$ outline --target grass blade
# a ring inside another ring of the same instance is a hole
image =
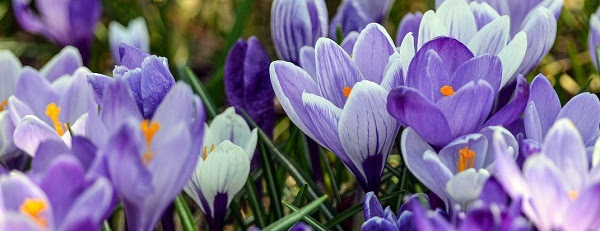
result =
[[[182,225],[184,231],[198,231],[198,227],[195,225],[193,216],[186,202],[185,201],[183,194],[181,194],[176,197],[175,202],[175,206],[179,215]]]
[[[322,231],[326,231],[330,230],[319,222],[317,221],[309,215],[307,215],[302,218],[302,219],[317,230]],[[281,202],[293,212],[299,211],[299,208],[296,206],[284,201]]]
[[[288,228],[312,212],[316,209],[327,199],[327,195],[325,195],[310,203],[304,207],[273,223],[264,229],[264,231],[279,230],[284,230]]]
[[[360,203],[342,212],[332,219],[328,221],[325,225],[327,228],[331,228],[337,225],[348,218],[363,210],[363,205],[364,204]],[[389,204],[388,202],[400,195],[404,193],[404,192],[400,191],[402,192],[396,192],[379,198],[379,200],[384,207],[388,205]]]
[[[200,97],[203,101],[205,106],[208,118],[208,119],[212,119],[213,118],[218,114],[217,109],[217,108],[214,103],[214,102],[208,94],[207,90],[201,82],[199,82],[198,78],[193,71],[189,67],[185,67],[185,70],[186,76],[192,88]]]
[[[253,212],[253,216],[255,217],[256,225],[260,228],[261,228],[265,227],[265,223],[263,219],[263,214],[264,214],[262,210],[259,198],[257,197],[257,193],[254,188],[253,181],[248,180],[245,185],[246,189],[246,193],[248,194],[248,198],[250,205],[251,208]]]
[[[280,189],[273,169],[274,165],[272,160],[265,149],[264,142],[260,141],[258,143],[260,151],[262,166],[265,174],[264,175],[267,183],[268,191],[270,197],[272,202],[276,202],[281,200],[279,189]],[[276,219],[279,219],[283,217],[283,210],[282,206],[278,203],[271,203],[274,208],[275,214]]]
[[[341,197],[337,181],[334,174],[328,159],[324,150],[320,148],[319,153],[322,161],[325,167],[330,180],[331,186],[334,193],[334,196],[338,205],[341,204]]]
[[[112,231],[112,230],[108,222],[108,221],[105,220],[103,223],[102,228],[101,230],[104,231]]]
[[[239,205],[241,198],[240,194],[239,193],[238,195],[231,204],[230,206],[230,210],[234,217],[236,221],[239,225],[242,230],[247,230],[247,226],[246,226],[245,222],[241,213],[241,209]]]
[[[304,184],[300,190],[297,194],[294,200],[293,205],[297,207],[299,207],[303,204],[306,197],[307,185],[308,184]]]

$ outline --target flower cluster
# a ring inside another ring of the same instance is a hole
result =
[[[233,216],[240,227],[261,228],[288,228],[296,223],[290,230],[341,228],[340,224],[329,224],[335,215],[351,217],[339,209],[347,204],[344,192],[362,203],[364,219],[361,230],[600,230],[600,100],[595,94],[584,92],[574,95],[563,105],[549,78],[533,70],[554,46],[563,1],[436,0],[434,10],[406,14],[401,20],[394,40],[384,26],[394,1],[343,0],[330,21],[325,0],[276,0],[272,2],[270,26],[274,49],[281,60],[272,61],[266,48],[255,36],[233,43],[223,65],[223,84],[228,106],[215,107],[208,93],[196,79],[191,79],[193,89],[170,66],[167,58],[150,54],[150,38],[145,18],[135,19],[126,27],[113,20],[108,29],[108,46],[115,65],[111,74],[95,73],[85,66],[93,52],[94,28],[101,16],[101,3],[95,0],[36,1],[35,11],[29,0],[12,0],[14,15],[24,30],[43,36],[65,47],[40,70],[24,65],[11,51],[0,50],[0,191],[0,230],[105,230],[109,219],[122,210],[128,230],[171,229],[175,206],[185,228],[193,223],[186,200],[202,213],[210,230],[223,230]],[[591,15],[588,48],[591,61],[598,70],[600,49],[600,10]],[[338,180],[346,168],[349,180],[340,191],[328,160],[339,159]],[[277,188],[283,179],[290,189],[301,186],[293,205],[285,201],[290,190]],[[323,203],[318,197],[326,191],[337,196],[335,203]],[[384,209],[384,198],[395,193],[396,203]],[[321,164],[329,170],[327,181],[312,180],[322,178]],[[304,158],[313,165],[299,167],[295,160]],[[310,215],[319,206],[321,219]],[[285,216],[282,204],[287,206],[292,215]],[[390,183],[390,174],[402,183]],[[313,201],[301,209],[306,197]],[[322,189],[331,184],[331,192]]]

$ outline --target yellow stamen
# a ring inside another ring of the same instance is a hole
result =
[[[577,191],[573,190],[571,191],[570,191],[568,195],[570,200],[572,200],[572,201],[577,199],[578,197],[579,196]]]
[[[23,203],[20,207],[20,212],[27,215],[36,222],[40,226],[45,228],[47,225],[47,220],[43,217],[42,217],[41,213],[46,210],[46,205],[44,201],[40,199],[36,199],[26,198]]]
[[[54,103],[52,102],[46,106],[45,114],[49,117],[53,125],[59,136],[63,135],[65,131],[63,127],[61,122],[59,121],[59,117],[61,110],[61,108]]]
[[[140,127],[144,135],[146,142],[146,151],[142,157],[142,161],[146,166],[150,164],[154,157],[154,153],[151,153],[150,151],[153,138],[160,128],[160,124],[156,122],[152,122],[149,120],[143,120],[140,125]]]
[[[349,98],[350,94],[352,90],[352,88],[347,86],[343,88],[343,93],[346,98]]]
[[[5,101],[1,101],[0,104],[0,112],[6,109],[8,104],[8,100],[3,100]]]
[[[440,92],[441,92],[443,96],[451,96],[455,94],[455,92],[452,87],[453,86],[447,85],[445,85],[440,88]]]
[[[215,147],[214,144],[211,144],[211,147],[209,151],[207,153],[207,146],[204,146],[203,151],[203,159],[206,160],[208,154],[209,154],[213,151]]]
[[[462,149],[459,150],[459,159],[457,165],[457,172],[461,172],[469,168],[473,168],[474,167],[474,163],[476,156],[475,152],[472,150],[467,146]]]

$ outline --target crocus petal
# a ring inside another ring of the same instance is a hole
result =
[[[256,140],[252,146],[252,141],[256,135],[256,131],[252,132],[245,119],[241,116],[235,113],[235,109],[233,107],[229,107],[222,113],[216,116],[211,123],[210,128],[211,133],[206,135],[211,137],[205,137],[204,142],[204,146],[212,149],[212,144],[215,147],[225,140],[228,140],[244,149],[250,143],[252,150],[248,150],[248,156],[251,157],[254,153],[254,149],[256,146]],[[166,114],[172,110],[167,110]]]
[[[383,26],[375,23],[371,23],[362,30],[357,40],[352,53],[353,53],[352,59],[364,77],[365,80],[369,80],[378,84],[381,83],[384,74],[384,70],[388,62],[390,56],[395,53],[395,48],[392,40]]]
[[[25,67],[19,79],[16,90],[15,96],[29,106],[35,115],[45,115],[45,109],[47,105],[51,102],[56,102],[59,96],[51,89],[50,82],[39,74],[38,72],[31,68]],[[45,121],[50,122],[50,120],[45,118],[40,118]]]
[[[105,92],[104,102],[102,103],[103,107],[100,114],[102,121],[106,126],[110,133],[115,132],[123,124],[132,118],[138,121],[142,121],[142,116],[139,110],[127,83],[121,79],[117,79],[107,86]]]
[[[430,10],[425,13],[421,21],[417,35],[418,35],[417,42],[417,50],[420,50],[423,45],[439,36],[445,36],[449,34],[448,29],[444,25],[441,20],[435,12]]]
[[[11,123],[13,127],[18,124],[21,120],[23,118],[27,115],[33,115],[34,113],[30,107],[25,103],[14,96],[10,96],[8,100],[8,116],[10,117]]]
[[[588,93],[583,93],[574,97],[565,104],[558,114],[557,119],[568,118],[574,123],[582,138],[585,145],[590,147],[595,142],[600,135],[600,117],[592,115],[600,115],[600,101],[596,95]]]
[[[338,131],[341,143],[345,151],[353,162],[361,172],[366,180],[370,190],[377,191],[379,182],[385,163],[393,145],[398,128],[398,124],[394,118],[389,114],[384,106],[386,101],[388,92],[382,87],[372,82],[364,80],[355,85],[339,118]],[[361,124],[355,121],[363,121]]]
[[[402,64],[403,64],[400,58],[395,58],[397,59],[392,60],[388,63],[388,67],[384,75],[381,85],[386,91],[389,91],[394,88],[403,85],[404,81],[404,73],[402,69],[403,68]]]
[[[12,3],[15,17],[20,26],[25,30],[35,33],[41,34],[52,39],[54,39],[46,24],[42,20],[33,10],[30,6],[31,1],[25,0],[12,0]]]
[[[526,79],[520,74],[517,78],[517,82],[515,95],[511,101],[491,116],[483,126],[494,126],[499,125],[504,126],[508,126],[518,120],[525,109],[529,98],[530,90]]]
[[[433,50],[428,50],[424,56],[416,56],[409,67],[408,75],[405,82],[406,86],[412,87],[417,89],[430,100],[434,102],[438,100],[443,96],[439,91],[440,88],[450,80],[450,76],[444,68],[444,63],[440,56]]]
[[[444,66],[444,70],[451,75],[458,69],[458,67],[474,56],[466,46],[454,38],[445,37],[441,37],[425,44],[417,53],[411,63],[409,69],[407,84],[411,82],[412,75],[411,73],[420,71],[422,68],[417,68],[417,66],[425,66],[424,61],[429,50],[434,50],[442,60]]]
[[[528,199],[529,193],[529,189],[527,184],[513,158],[514,154],[518,151],[507,145],[504,137],[501,132],[496,132],[492,140],[492,143],[494,147],[496,156],[494,172],[494,175],[498,181],[502,184],[508,194],[513,198],[521,198]]]
[[[445,97],[441,99],[436,103],[439,109],[446,117],[453,136],[457,136],[462,134],[466,134],[474,132],[480,128],[492,109],[494,98],[493,88],[485,81],[480,80],[476,82],[470,82],[459,89],[454,95]]]
[[[497,11],[492,8],[488,3],[484,2],[478,3],[480,2],[472,1],[469,5],[474,16],[477,25],[477,29],[479,30],[489,23],[493,21],[500,16]],[[510,25],[509,23],[509,28],[507,29],[510,29]]]
[[[591,61],[594,66],[598,71],[599,65],[598,67],[597,47],[600,43],[600,19],[598,10],[597,8],[596,12],[591,14],[589,25],[590,25],[590,29],[588,37],[588,51],[591,57]]]
[[[434,104],[429,101],[417,90],[403,86],[401,86],[389,92],[387,107],[389,113],[403,125],[412,127],[415,131],[421,135],[425,140],[433,145],[440,146],[444,145],[451,141],[453,137],[450,133],[450,126],[445,116]]]
[[[158,122],[161,126],[166,127],[174,126],[178,123],[185,121],[192,121],[194,113],[193,110],[193,93],[191,87],[183,82],[177,82],[168,92],[165,96],[161,103],[157,108],[153,117],[152,120]]]
[[[526,32],[520,32],[514,36],[511,42],[503,48],[498,55],[502,62],[503,70],[502,75],[502,79],[501,88],[511,81],[521,64],[525,57],[529,41]]]
[[[545,7],[537,7],[530,13],[521,28],[527,35],[528,44],[526,54],[520,67],[516,73],[521,74],[525,74],[529,73],[551,49],[555,41],[557,29],[557,22],[553,14]]]
[[[455,176],[450,179],[446,185],[446,190],[448,194],[453,201],[461,205],[462,209],[466,209],[467,205],[472,202],[478,199],[488,178],[491,176],[485,169],[481,169],[477,171],[471,168],[466,170],[459,173]]]
[[[92,93],[86,78],[88,72],[87,68],[77,69],[75,74],[70,78],[67,88],[61,91],[57,102],[55,103],[61,107],[59,119],[62,122],[72,124],[82,115],[89,112],[95,112],[98,110],[98,106],[93,99]]]
[[[22,66],[20,62],[16,56],[11,52],[7,50],[2,50],[0,53],[0,69],[4,71],[1,77],[2,84],[0,87],[0,101],[7,100],[10,96],[15,94],[15,89],[17,85],[18,79],[21,72]]]
[[[36,152],[38,145],[42,142],[48,140],[61,140],[56,131],[47,124],[36,117],[32,116],[25,116],[16,128],[13,137],[16,146],[20,149],[28,153],[29,155],[34,156]]]
[[[329,33],[329,37],[333,38],[337,38],[338,28],[341,29],[342,36],[346,36],[353,31],[357,31],[358,32],[364,29],[367,24],[373,21],[366,8],[358,1],[344,1],[339,6],[335,15],[332,19],[330,23]]]
[[[119,65],[121,60],[119,50],[119,44],[122,42],[128,44],[141,50],[149,53],[150,47],[149,34],[145,20],[141,17],[129,22],[128,27],[125,27],[118,22],[114,21],[109,24],[109,43],[112,55],[114,60],[117,65]]]
[[[32,220],[30,216],[23,214],[19,212],[3,212],[3,216],[0,219],[0,230],[17,230],[40,231],[44,231],[44,227],[42,227],[33,220]]]
[[[545,76],[539,75],[531,82],[530,89],[529,104],[533,102],[536,111],[530,109],[525,111],[525,128],[527,137],[535,140],[541,142],[543,138],[556,119],[561,109],[560,102],[558,97],[550,83]],[[539,127],[533,127],[527,122],[529,117],[535,117],[539,118]],[[532,137],[534,129],[541,129],[541,136]],[[537,112],[537,114],[533,113]]]
[[[245,73],[246,61],[252,62],[255,60],[247,60],[247,55],[248,43],[241,39],[239,39],[233,46],[228,53],[226,61],[225,60],[224,75],[225,91],[227,95],[227,99],[230,104],[235,107],[239,109],[244,109],[244,78]]]
[[[174,78],[169,70],[167,58],[151,56],[143,60],[142,67],[141,91],[141,95],[143,102],[143,114],[145,118],[151,118],[158,106],[170,89],[175,83]]]
[[[416,39],[413,40],[413,46],[414,44],[415,46],[414,41],[418,41],[418,35],[419,29],[423,15],[421,12],[415,12],[414,14],[412,13],[408,13],[403,16],[399,24],[398,31],[397,29],[396,44],[398,46],[400,46],[402,41],[408,33],[411,33],[415,35]]]
[[[434,185],[426,185],[434,192],[445,202],[447,208],[451,208],[450,198],[446,190],[446,186],[453,176],[452,172],[441,162],[438,156],[435,152],[431,151],[426,151],[423,156],[423,160],[426,164],[426,169],[432,173],[430,173],[434,183]]]
[[[321,93],[325,98],[329,100],[338,107],[343,107],[346,100],[343,89],[346,87],[350,87],[364,78],[359,69],[347,53],[332,40],[327,38],[320,38],[315,46],[317,73],[317,82]]]
[[[376,195],[372,192],[369,192],[365,194],[363,202],[363,209],[365,220],[368,220],[374,217],[383,217],[383,213],[384,213],[383,209]]]
[[[52,206],[44,192],[22,172],[14,172],[13,173],[0,176],[0,195],[2,195],[0,203],[2,206],[3,212],[8,211],[20,212],[20,208],[27,198],[33,198],[42,201],[48,208],[40,212],[39,216],[47,221],[48,227],[54,227],[54,220],[52,210]]]
[[[398,229],[395,224],[391,222],[384,218],[376,217],[369,219],[362,224],[361,230],[366,231],[372,230],[375,231],[394,231],[398,230]]]
[[[549,159],[544,155],[534,155],[526,160],[523,166],[523,170],[525,178],[530,187],[531,197],[528,201],[531,205],[535,213],[524,210],[525,214],[541,229],[547,229],[557,226],[566,210],[567,203],[569,199],[567,188],[567,182],[561,173],[561,170]],[[553,203],[547,203],[551,201]]]
[[[404,77],[404,81],[402,82],[406,82],[406,79],[408,75],[408,70],[411,62],[415,55],[415,48],[413,45],[415,42],[415,38],[413,37],[413,33],[408,33],[403,39],[399,49],[400,59],[402,63],[402,68]]]
[[[250,163],[246,155],[245,151],[241,148],[228,141],[224,141],[218,145],[212,153],[208,156],[200,174],[200,182],[206,182],[202,184],[201,190],[209,203],[211,214],[206,214],[214,219],[223,219],[226,211],[235,194],[241,190],[245,183],[248,177],[250,167]],[[224,194],[227,200],[221,202],[222,204],[215,203],[215,198]],[[223,206],[225,210],[220,209],[216,211],[216,205]]]
[[[139,49],[129,45],[125,43],[120,43],[119,46],[120,61],[121,65],[125,66],[126,68],[131,70],[142,66],[142,64],[146,57],[150,56],[151,55]]]
[[[483,27],[477,33],[471,40],[468,44],[469,49],[476,55],[480,55],[486,53],[494,55],[498,55],[500,52],[506,45],[508,41],[510,33],[510,20],[508,16],[501,16],[492,21]]]
[[[496,158],[497,152],[492,143],[495,135],[497,134],[502,137],[507,146],[513,151],[509,153],[513,159],[516,159],[519,152],[519,143],[510,131],[505,128],[501,126],[489,126],[482,129],[479,133],[485,136],[488,142],[486,154],[484,158],[482,166],[492,172],[491,167]]]
[[[67,155],[71,152],[68,147],[63,141],[59,140],[50,140],[39,143],[39,147],[35,154],[35,157],[31,165],[31,173],[37,173],[41,174],[45,172],[51,165],[55,159],[62,155]]]
[[[292,122],[311,137],[311,135],[303,121],[308,118],[303,108],[302,97],[303,92],[321,95],[320,94],[318,88],[312,78],[304,71],[300,68],[290,63],[282,61],[274,61],[270,67],[270,79],[276,95],[286,113]]]
[[[90,85],[92,89],[94,94],[93,94],[95,102],[100,106],[102,106],[102,101],[105,88],[114,80],[113,78],[100,74],[92,73],[87,76],[88,82]]]
[[[581,193],[574,202],[569,205],[565,214],[564,223],[563,227],[576,230],[592,230],[598,228],[598,221],[597,219],[600,214],[600,201],[597,199],[600,194],[600,183],[597,183],[590,186]]]
[[[436,13],[440,19],[445,25],[449,30],[448,36],[456,38],[460,41],[467,43],[474,37],[477,32],[477,26],[475,20],[475,18],[466,1],[462,0],[447,0],[437,8]]]
[[[79,52],[75,47],[67,46],[58,54],[51,59],[44,67],[40,69],[40,73],[44,76],[51,82],[55,80],[64,75],[70,75],[74,73],[78,68],[83,66],[82,58]]]
[[[586,180],[589,166],[587,155],[583,141],[577,129],[569,119],[560,119],[555,124],[548,132],[544,141],[543,148],[543,152],[548,158],[554,162],[559,169],[561,169],[569,180],[569,184],[576,189],[582,187]]]
[[[113,189],[109,181],[103,178],[99,178],[83,192],[79,196],[73,203],[72,207],[64,221],[61,227],[61,230],[76,230],[83,225],[91,225],[90,229],[96,229],[100,228],[102,222],[105,218],[107,212],[111,211],[112,207],[112,203]]]
[[[340,47],[345,50],[348,54],[352,54],[354,48],[360,34],[358,32],[354,31],[352,31],[345,37],[344,38],[340,44]]]
[[[502,70],[502,64],[500,60],[497,56],[493,56],[489,54],[485,54],[478,56],[471,59],[459,66],[452,76],[450,82],[449,86],[459,87],[464,85],[471,81],[481,80],[485,80],[492,88],[494,93],[498,92],[500,87]]]
[[[315,51],[314,47],[309,46],[305,46],[300,49],[299,64],[299,66],[303,69],[316,81],[317,72],[316,67],[315,55]]]

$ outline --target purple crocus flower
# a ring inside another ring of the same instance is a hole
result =
[[[36,14],[30,5],[32,0],[12,0],[14,13],[18,22],[24,30],[41,35],[51,40],[61,46],[66,46],[71,45],[77,47],[87,61],[91,51],[94,34],[95,26],[100,19],[102,6],[100,0],[63,0],[59,1],[39,0],[35,0],[35,8],[39,14]]]
[[[590,154],[596,141],[600,135],[600,117],[596,116],[600,113],[600,101],[596,95],[588,93],[583,93],[575,96],[561,108],[561,104],[557,94],[546,77],[540,74],[532,82],[530,88],[530,95],[527,106],[524,113],[524,127],[526,138],[523,142],[522,154],[526,156],[538,151],[542,145],[543,140],[552,125],[558,120],[562,118],[569,118],[574,124],[582,138],[585,146],[588,148],[588,154]]]
[[[376,195],[372,192],[368,192],[364,198],[363,207],[363,211],[365,219],[361,229],[365,231],[372,230],[382,230],[386,231],[403,230],[416,230],[412,208],[414,202],[415,203],[420,204],[420,198],[427,202],[429,207],[429,199],[427,195],[423,194],[415,194],[411,196],[407,200],[395,214],[388,205],[384,210]],[[441,210],[436,208],[435,212],[440,214],[440,217],[444,217],[447,215]]]
[[[303,68],[307,72],[308,72],[313,79],[316,79],[316,70],[315,51],[314,47],[310,46],[304,46],[300,51],[299,66]],[[350,55],[353,51],[355,43],[358,38],[359,34],[358,32],[353,31],[344,38],[339,46]]]
[[[104,90],[108,84],[112,82],[116,79],[122,78],[128,83],[131,89],[137,105],[144,118],[148,119],[152,117],[160,103],[170,89],[175,83],[174,78],[169,69],[167,58],[154,56],[127,44],[121,43],[119,47],[120,59],[121,66],[116,66],[113,72],[113,78],[99,74],[92,74],[87,77],[94,90],[94,98],[101,107]]]
[[[224,77],[225,79],[225,89],[229,103],[238,111],[242,110],[246,111],[253,121],[270,136],[272,136],[274,125],[274,104],[273,102],[274,94],[269,77],[269,65],[271,61],[263,46],[257,38],[253,36],[246,41],[239,39],[229,52],[225,65]]]
[[[6,230],[98,230],[106,217],[112,210],[112,188],[107,180],[103,178],[92,180],[85,179],[84,172],[77,161],[66,157],[62,157],[54,161],[52,165],[39,179],[39,187],[26,176],[18,171],[7,175],[0,175],[0,212],[4,215],[0,219],[0,228]]]
[[[526,21],[519,23],[517,28],[511,28],[519,19],[510,15],[500,14],[486,3],[473,2],[469,5],[465,0],[447,0],[442,2],[435,12],[429,11],[424,14],[419,30],[418,47],[439,36],[449,36],[457,39],[468,46],[471,51],[476,55],[487,53],[500,56],[503,66],[503,78],[502,85],[514,83],[515,77],[519,74],[527,75],[549,51],[554,43],[557,25],[555,15],[547,7],[538,7],[529,14]],[[514,5],[520,5],[516,0]],[[522,2],[534,2],[532,1],[518,1]]]
[[[515,95],[511,102],[500,108],[493,109],[494,101],[501,85],[502,71],[502,64],[499,57],[488,54],[474,56],[468,48],[457,40],[452,38],[440,37],[425,44],[417,53],[410,63],[404,86],[397,87],[390,92],[387,103],[388,111],[405,126],[410,127],[415,131],[426,141],[437,148],[443,147],[459,136],[476,132],[487,126],[499,125],[506,126],[517,120],[525,108],[528,95],[527,81],[523,77],[519,77]]]
[[[8,99],[10,96],[15,94],[18,80],[22,70],[22,65],[16,56],[11,52],[7,50],[0,50],[0,69],[2,69],[4,73],[0,76],[2,84],[0,87],[0,159],[9,158],[13,157],[17,153],[17,149],[14,144],[12,137],[15,127],[10,118],[8,111]]]
[[[404,15],[399,24],[398,31],[397,29],[396,46],[400,46],[403,40],[408,33],[412,33],[414,38],[414,39],[413,43],[418,40],[419,29],[423,15],[421,12],[417,12],[413,13],[408,13]],[[416,42],[415,45],[416,47]]]
[[[335,153],[355,176],[363,189],[367,191],[377,191],[385,162],[391,150],[399,125],[386,111],[385,106],[388,89],[398,85],[403,80],[400,69],[389,68],[386,72],[389,57],[396,53],[392,40],[383,27],[377,24],[370,24],[360,34],[354,47],[352,57],[331,39],[325,38],[319,39],[315,47],[316,79],[314,79],[305,71],[291,63],[282,61],[272,62],[270,69],[271,81],[277,97],[288,115],[298,128],[318,143]]]
[[[222,230],[225,216],[227,212],[228,208],[234,197],[243,187],[247,181],[250,170],[250,162],[245,150],[226,139],[209,152],[204,151],[204,156],[198,159],[195,171],[185,188],[185,192],[198,204],[206,216],[211,230]]]
[[[554,230],[558,229],[579,230],[596,230],[600,227],[600,223],[597,219],[600,215],[600,202],[598,198],[600,194],[600,168],[593,163],[591,170],[585,147],[584,142],[573,122],[568,119],[560,119],[549,130],[546,136],[540,153],[529,157],[524,163],[522,173],[509,154],[513,151],[506,143],[501,135],[495,135],[493,141],[496,152],[496,158],[495,175],[512,199],[523,198],[522,211],[535,225],[540,230]]]
[[[405,129],[402,134],[401,141],[402,156],[407,166],[414,176],[445,202],[446,208],[450,213],[456,205],[463,211],[469,208],[472,202],[476,201],[480,196],[486,182],[494,165],[494,150],[491,143],[494,133],[498,133],[505,137],[513,150],[518,150],[518,143],[509,131],[499,126],[492,126],[482,129],[479,133],[464,135],[454,140],[437,152],[411,127]],[[517,153],[512,153],[515,159]]]
[[[114,61],[117,65],[121,64],[121,55],[119,49],[121,41],[122,42],[139,49],[142,51],[147,53],[150,52],[150,39],[148,30],[145,19],[141,17],[136,19],[129,22],[128,27],[126,27],[115,21],[111,22],[109,26],[109,44]]]
[[[136,104],[133,94],[125,80],[117,79],[108,85],[104,93],[104,100],[102,110],[99,116],[109,135],[105,145],[100,146],[96,160],[92,165],[92,170],[110,178],[123,205],[129,230],[150,230],[156,225],[165,209],[181,191],[192,174],[200,150],[199,143],[203,134],[204,112],[202,106],[194,96],[190,87],[183,83],[179,83],[172,87],[165,97],[160,103],[151,119],[144,119]]]
[[[313,46],[319,37],[324,37],[327,35],[328,21],[328,15],[326,6],[324,0],[276,0],[272,3],[271,16],[271,32],[276,51],[279,57],[284,60],[297,64],[299,57],[301,48],[306,45]]]
[[[392,0],[379,0],[375,1],[365,0],[344,0],[338,8],[336,14],[331,21],[329,29],[329,34],[330,38],[337,38],[337,28],[340,27],[344,37],[353,31],[359,32],[363,29],[370,23],[376,23],[383,24],[386,19],[394,1]]]
[[[57,62],[52,69],[42,69],[41,73],[28,67],[23,70],[17,84],[15,95],[10,97],[8,101],[9,116],[16,126],[13,136],[15,146],[33,156],[36,152],[38,145],[42,142],[48,140],[63,140],[70,146],[71,137],[69,130],[78,135],[85,135],[88,112],[97,111],[97,104],[93,101],[91,88],[87,84],[86,77],[90,72],[87,68],[83,67],[77,69],[71,76],[69,72],[65,72],[66,68],[70,70],[73,65],[66,56],[50,62]],[[65,75],[52,80],[53,76],[59,76],[62,71]]]
[[[600,6],[596,11],[596,12],[591,14],[589,23],[590,29],[588,39],[588,50],[591,57],[591,61],[596,69],[600,70],[598,65],[597,48],[600,44]]]

